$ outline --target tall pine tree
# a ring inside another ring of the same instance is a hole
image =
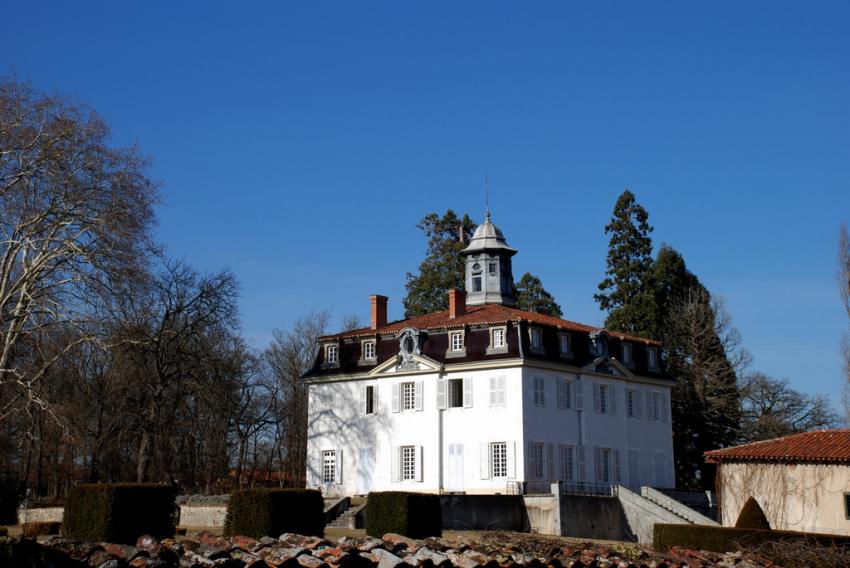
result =
[[[598,286],[600,293],[593,295],[602,310],[607,311],[606,325],[609,329],[641,336],[649,336],[656,316],[653,312],[653,300],[645,292],[645,281],[652,264],[652,242],[649,236],[653,229],[648,222],[649,214],[636,200],[635,195],[629,190],[624,190],[615,204],[611,221],[605,226],[605,233],[610,235],[605,277]]]
[[[515,285],[517,301],[517,307],[524,310],[541,313],[558,317],[563,317],[561,308],[554,298],[543,286],[539,277],[526,272]]]
[[[418,274],[407,273],[406,294],[403,301],[405,308],[405,319],[436,311],[448,309],[447,291],[453,288],[460,289],[464,288],[464,259],[461,252],[468,243],[475,226],[471,218],[465,213],[462,218],[450,209],[441,217],[435,212],[427,214],[417,226],[428,238],[428,248],[425,258],[420,265]],[[460,238],[461,231],[464,237],[462,242]]]

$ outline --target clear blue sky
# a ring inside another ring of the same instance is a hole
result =
[[[0,71],[89,103],[113,125],[116,143],[137,143],[156,160],[151,173],[165,184],[158,234],[173,253],[206,271],[229,266],[242,282],[243,330],[261,348],[275,327],[285,327],[312,308],[368,317],[368,294],[390,295],[390,317],[400,317],[405,273],[417,269],[426,244],[414,225],[426,212],[451,208],[483,217],[483,174],[490,176],[492,217],[519,251],[514,270],[536,272],[572,319],[597,324],[604,319],[591,298],[603,273],[607,240],[602,232],[618,193],[629,186],[650,212],[655,242],[673,244],[714,294],[724,296],[759,370],[789,379],[801,390],[839,396],[842,387],[838,337],[847,326],[835,285],[838,224],[850,220],[850,9],[848,2],[537,2],[185,2],[7,2],[0,40]]]

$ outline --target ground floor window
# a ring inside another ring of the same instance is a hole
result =
[[[596,481],[602,483],[610,483],[612,480],[611,469],[611,462],[612,452],[610,448],[596,448]]]
[[[493,478],[506,478],[508,475],[508,467],[507,444],[504,442],[497,442],[490,445],[491,459],[491,474]]]
[[[415,480],[416,476],[416,455],[415,446],[404,446],[401,448],[402,466],[402,480]]]
[[[531,443],[531,472],[534,479],[544,479],[544,443],[541,442]]]
[[[323,451],[323,462],[322,475],[324,483],[335,483],[336,477],[336,450],[329,450],[327,451]]]
[[[560,447],[561,479],[568,481],[573,481],[576,479],[575,470],[575,446],[563,445]]]

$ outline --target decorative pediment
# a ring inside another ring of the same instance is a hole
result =
[[[438,361],[426,356],[419,354],[411,354],[406,357],[399,355],[389,359],[379,365],[369,372],[370,377],[393,374],[406,373],[420,373],[441,372],[442,368],[442,364]]]
[[[634,378],[633,374],[628,368],[615,358],[606,356],[602,356],[595,359],[591,362],[583,367],[582,371],[609,375],[626,378]]]

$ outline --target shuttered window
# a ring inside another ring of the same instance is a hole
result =
[[[322,472],[323,482],[327,484],[331,484],[336,482],[336,450],[328,450],[322,452]]]
[[[505,390],[506,379],[504,376],[490,377],[490,406],[505,406],[506,401]]]

